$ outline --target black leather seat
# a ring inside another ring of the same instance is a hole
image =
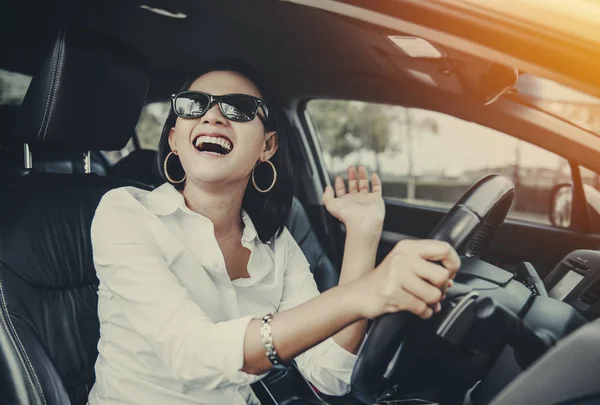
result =
[[[97,282],[93,265],[89,229],[97,204],[107,190],[133,183],[90,174],[59,174],[29,170],[14,174],[0,174],[1,199],[0,204],[0,403],[15,405],[84,404],[93,383],[99,328],[97,316]],[[148,62],[134,49],[84,30],[70,29],[61,32],[38,74],[34,77],[21,108],[15,134],[20,141],[61,155],[65,153],[81,153],[88,150],[111,150],[123,148],[130,137],[143,106],[149,78]]]

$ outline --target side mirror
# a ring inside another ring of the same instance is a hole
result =
[[[573,195],[573,189],[571,184],[564,183],[554,186],[551,190],[549,196],[549,215],[550,223],[555,226],[567,228],[570,226],[571,222]]]
[[[482,98],[485,105],[490,105],[503,95],[513,89],[517,82],[519,76],[517,69],[508,67],[494,62],[490,62],[482,73],[480,80],[480,97]]]
[[[549,199],[549,218],[552,225],[563,227],[569,227],[571,223],[572,208],[573,202],[573,189],[571,184],[562,183],[553,187],[550,192]],[[592,216],[592,220],[594,223],[600,220],[600,191],[585,183],[583,187],[588,208]]]

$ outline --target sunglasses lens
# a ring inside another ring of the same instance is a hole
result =
[[[199,93],[184,93],[177,96],[174,103],[174,108],[177,115],[186,118],[201,117],[205,112],[210,99],[207,95]]]
[[[221,105],[222,111],[226,118],[235,121],[250,121],[254,119],[257,108],[256,100],[249,96],[241,95],[228,95],[223,98]]]

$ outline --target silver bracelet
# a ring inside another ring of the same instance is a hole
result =
[[[273,315],[269,313],[262,318],[261,335],[264,350],[267,357],[271,363],[276,368],[285,368],[277,354],[273,341],[271,325],[271,322],[273,318]]]

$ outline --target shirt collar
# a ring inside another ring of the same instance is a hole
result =
[[[169,183],[164,183],[164,184],[155,189],[148,195],[146,203],[149,209],[156,215],[168,215],[173,213],[179,208],[187,208],[182,194]]]
[[[169,215],[180,209],[185,212],[194,213],[186,206],[184,196],[170,183],[164,183],[164,184],[155,189],[148,195],[146,203],[149,209],[156,215]],[[257,231],[248,213],[242,209],[241,214],[242,220],[244,224],[242,239],[247,242],[250,242],[257,238]],[[196,213],[194,214],[201,215]]]
[[[244,228],[242,236],[242,240],[248,241],[248,242],[252,241],[257,238],[257,232],[255,227],[249,215],[246,211],[242,209],[242,214],[241,212],[243,223],[244,221]]]

